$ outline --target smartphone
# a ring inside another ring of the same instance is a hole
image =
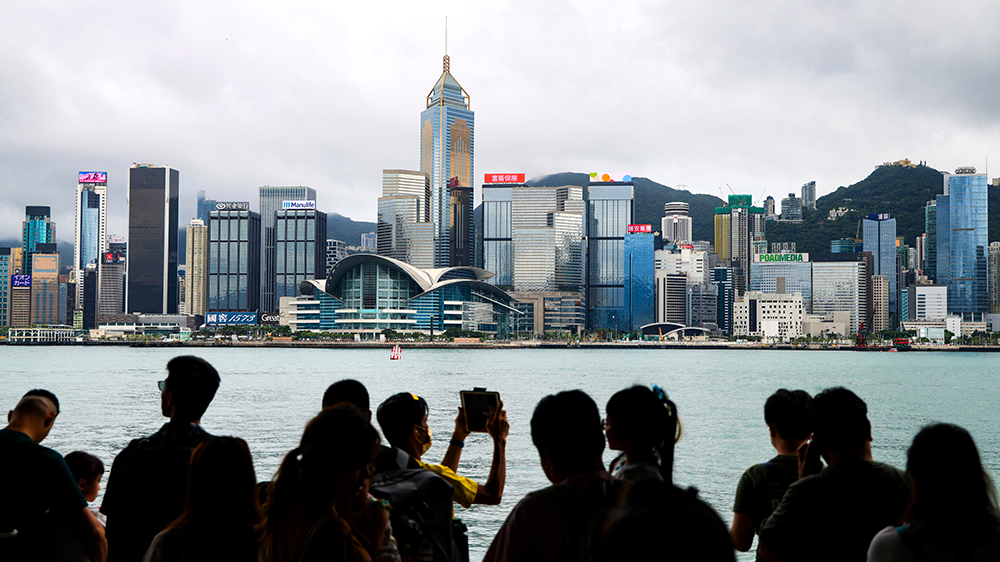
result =
[[[467,432],[486,432],[486,421],[494,415],[499,406],[500,396],[498,392],[488,391],[484,388],[477,387],[470,391],[460,391],[461,402],[465,413],[466,426]]]

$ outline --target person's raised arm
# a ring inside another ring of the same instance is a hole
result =
[[[747,514],[735,512],[733,518],[733,523],[729,533],[734,547],[737,551],[746,552],[751,548],[755,531],[753,519]]]
[[[108,553],[108,547],[105,535],[104,528],[89,509],[89,507],[85,507],[73,513],[72,520],[79,535],[85,551],[92,562],[106,562]]]
[[[486,430],[492,438],[494,443],[493,459],[489,476],[485,485],[479,486],[473,504],[497,505],[501,502],[505,481],[505,472],[506,468],[505,455],[506,438],[509,432],[509,426],[506,413],[503,409],[503,402],[501,401],[495,413],[486,423]]]
[[[466,428],[466,420],[463,407],[459,407],[455,422],[455,428],[447,450],[441,464],[448,467],[457,472],[460,459],[465,440],[469,434]]]

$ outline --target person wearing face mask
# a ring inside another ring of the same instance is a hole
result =
[[[384,435],[392,446],[408,455],[416,466],[436,473],[454,487],[454,501],[466,508],[474,504],[497,505],[501,502],[505,479],[505,448],[509,427],[502,405],[487,422],[486,428],[493,441],[494,449],[492,464],[487,482],[483,484],[457,474],[456,470],[465,438],[469,434],[465,431],[464,414],[460,411],[448,450],[441,464],[429,464],[422,459],[433,443],[433,436],[427,420],[428,406],[425,400],[411,393],[405,392],[391,396],[378,407],[377,419]]]

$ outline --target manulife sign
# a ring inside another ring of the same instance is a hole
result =
[[[755,256],[757,262],[809,262],[809,257],[808,253],[780,253],[778,254],[759,254]]]

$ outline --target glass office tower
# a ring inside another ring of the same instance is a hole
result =
[[[803,309],[805,313],[812,313],[812,263],[808,261],[808,254],[764,254],[755,256],[756,261],[751,264],[750,286],[748,290],[769,294],[790,294],[799,293],[802,298]],[[760,261],[772,256],[782,257],[793,256],[804,256],[803,261]]]
[[[261,186],[259,190],[260,198],[261,238],[260,299],[260,312],[276,312],[278,308],[278,300],[275,296],[276,273],[275,234],[274,228],[277,212],[281,211],[286,206],[285,202],[313,202],[311,208],[315,209],[316,195],[316,189],[304,186]],[[297,203],[298,208],[306,208],[309,203]]]
[[[731,333],[733,325],[734,279],[734,272],[732,267],[717,267],[712,269],[711,274],[711,284],[716,287],[717,295],[716,320],[719,330],[725,333]]]
[[[886,276],[888,291],[888,329],[896,329],[899,320],[898,309],[897,257],[896,242],[896,220],[889,217],[888,213],[873,213],[863,220],[863,252],[871,252],[873,259],[873,265],[872,276]]]
[[[595,182],[588,185],[586,192],[587,215],[585,225],[585,235],[587,239],[586,282],[586,301],[588,309],[588,330],[608,329],[625,329],[624,268],[624,240],[628,225],[633,223],[634,203],[634,185],[630,182]]]
[[[484,184],[482,189],[483,225],[483,268],[495,275],[486,282],[506,288],[511,288],[513,281],[513,247],[512,208],[513,188],[519,184]]]
[[[55,233],[55,224],[51,219],[51,211],[49,206],[26,206],[25,211],[25,219],[22,226],[22,246],[23,250],[22,259],[23,264],[21,273],[30,275],[32,271],[32,263],[31,256],[36,252],[38,244],[48,244],[56,242]]]
[[[867,286],[865,261],[841,261],[837,262],[812,262],[812,314],[830,314],[834,312],[850,312],[850,323],[847,335],[854,334],[866,316],[867,304],[866,286]]]
[[[645,325],[655,323],[655,279],[654,236],[651,228],[634,232],[627,232],[624,239],[623,267],[624,277],[625,330],[638,331]],[[648,227],[651,225],[635,225]]]
[[[434,267],[444,267],[469,264],[455,264],[449,263],[453,254],[452,241],[473,240],[474,236],[471,203],[459,209],[469,216],[456,218],[452,216],[452,187],[460,191],[473,188],[472,179],[474,175],[474,113],[470,108],[470,96],[450,73],[450,56],[444,55],[443,72],[426,98],[426,108],[420,114],[421,162],[420,171],[429,175],[431,188],[430,209],[430,221],[433,225]],[[469,231],[455,236],[451,233],[452,224]],[[457,192],[454,196],[460,199],[463,195]]]
[[[299,295],[299,283],[325,276],[325,247],[327,220],[327,214],[313,209],[308,210],[283,210],[276,213],[275,228],[275,302],[284,296],[294,297]]]
[[[417,171],[386,169],[383,173],[382,197],[378,198],[378,208],[376,250],[378,254],[405,262],[417,267],[426,268],[433,268],[433,260],[429,261],[424,257],[434,255],[417,247],[428,242],[420,239],[430,217],[430,180],[427,174]]]
[[[987,179],[985,174],[977,174],[974,167],[956,169],[956,175],[944,174],[944,194],[937,197],[937,283],[948,286],[948,312],[961,313],[984,313],[989,311],[988,280],[988,216]]]
[[[209,212],[208,235],[207,312],[259,312],[260,298],[261,239],[262,220],[260,215],[250,210],[249,202],[218,202],[215,209]]]
[[[128,255],[126,265],[126,313],[175,314],[178,308],[178,277],[177,272],[178,254],[178,204],[179,170],[147,164],[134,164],[130,166],[127,193],[129,219],[128,228]]]

